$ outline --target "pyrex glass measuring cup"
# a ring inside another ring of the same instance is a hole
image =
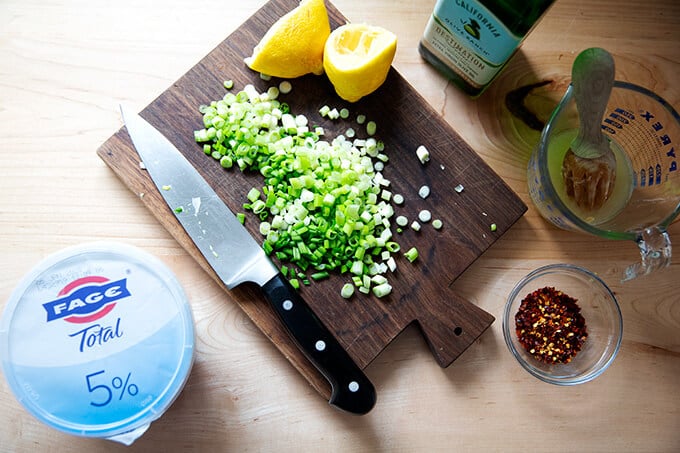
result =
[[[582,210],[567,196],[562,173],[562,162],[571,142],[578,132],[579,120],[571,84],[553,112],[530,159],[528,167],[528,183],[530,196],[543,217],[562,229],[589,233],[609,239],[631,240],[637,242],[641,253],[641,261],[626,268],[623,280],[628,280],[669,265],[671,260],[671,243],[666,229],[680,211],[680,116],[670,104],[648,89],[626,82],[616,81],[605,112],[601,128],[610,141],[610,146],[616,157],[616,174],[613,193],[601,208],[593,211]]]

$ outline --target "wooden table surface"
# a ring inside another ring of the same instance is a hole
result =
[[[581,49],[598,45],[609,50],[617,61],[617,78],[645,85],[680,109],[680,3],[674,0],[644,2],[630,0],[558,0],[493,86],[480,99],[470,100],[421,59],[416,48],[435,1],[337,0],[333,3],[350,21],[376,24],[397,32],[399,43],[394,66],[530,207],[525,216],[454,283],[456,292],[494,315],[498,321],[449,368],[439,368],[416,327],[409,327],[365,370],[378,390],[378,405],[365,417],[350,416],[329,407],[228,297],[154,219],[138,199],[94,153],[122,124],[117,107],[122,101],[142,109],[264,4],[263,0],[209,2],[202,1],[3,0],[0,11],[0,308],[22,277],[44,257],[68,246],[99,240],[114,240],[135,245],[159,257],[176,273],[191,302],[197,330],[196,364],[183,392],[167,413],[127,450],[131,451],[505,451],[680,451],[680,259],[662,272],[626,283],[618,282],[623,267],[639,258],[637,246],[559,230],[542,220],[527,195],[525,167],[539,133],[508,112],[504,96],[522,86],[550,80],[526,98],[526,103],[543,121],[569,82],[570,64]],[[521,369],[504,346],[500,322],[504,301],[515,282],[535,267],[557,262],[577,263],[599,274],[617,295],[624,318],[624,338],[619,355],[609,369],[595,381],[575,387],[558,387],[540,382]],[[33,418],[16,400],[4,379],[0,379],[0,451],[124,451],[123,445],[104,440],[73,437],[51,429]],[[671,237],[680,242],[680,221],[670,226]]]

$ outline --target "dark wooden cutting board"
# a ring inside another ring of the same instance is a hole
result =
[[[383,173],[392,182],[391,191],[405,196],[404,206],[395,206],[397,213],[414,220],[421,209],[428,209],[444,223],[438,232],[426,223],[419,233],[408,229],[396,237],[404,250],[416,245],[421,257],[413,264],[401,257],[395,274],[389,276],[394,291],[384,299],[359,294],[348,301],[340,297],[340,288],[349,279],[338,275],[302,288],[301,294],[359,365],[364,369],[408,324],[418,323],[438,363],[444,367],[449,365],[485,331],[494,320],[493,316],[457,296],[450,288],[451,283],[526,212],[526,207],[508,187],[392,67],[385,83],[378,91],[354,104],[346,103],[336,96],[325,76],[308,76],[292,80],[293,92],[282,97],[294,113],[305,114],[313,123],[325,126],[327,138],[335,136],[351,126],[361,132],[362,127],[349,121],[361,113],[378,123],[378,139],[383,140],[390,159]],[[206,156],[193,139],[193,131],[202,127],[202,118],[197,107],[224,96],[223,80],[232,79],[237,90],[252,82],[261,92],[279,80],[264,81],[242,62],[275,20],[296,6],[299,0],[273,0],[268,3],[142,111],[142,115],[169,138],[192,163],[234,212],[242,212],[246,194],[251,187],[261,185],[260,175],[222,169],[216,161]],[[124,127],[98,148],[98,154],[135,194],[145,194],[140,199],[159,221],[213,278],[217,278],[165,204],[145,171],[140,168],[139,160]],[[242,285],[224,296],[236,302],[262,331],[322,396],[328,398],[331,390],[325,380],[303,357],[256,286]],[[317,111],[324,105],[340,108],[346,107],[352,112],[349,120],[332,122],[321,119]],[[332,5],[327,3],[332,30],[347,21]],[[415,149],[422,144],[430,150],[431,160],[424,165],[417,159]],[[261,244],[258,222],[251,218],[245,225]],[[423,200],[417,192],[422,185],[430,186],[431,195]],[[460,193],[453,189],[459,184],[465,188]]]

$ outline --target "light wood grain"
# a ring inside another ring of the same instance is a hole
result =
[[[122,126],[116,106],[122,101],[143,108],[263,5],[264,1],[219,2],[141,1],[63,1],[7,0],[0,3],[0,239],[0,304],[4,304],[21,277],[45,256],[64,247],[98,239],[113,239],[136,245],[160,257],[175,271],[191,300],[198,332],[196,365],[186,387],[171,409],[127,451],[475,451],[678,451],[680,447],[680,302],[678,261],[661,273],[621,285],[617,279],[624,266],[638,258],[636,244],[613,242],[559,230],[545,223],[532,206],[527,194],[525,167],[538,133],[507,113],[504,96],[516,87],[544,80],[553,80],[526,101],[547,111],[567,84],[572,60],[584,47],[603,46],[615,56],[618,78],[648,86],[680,109],[677,75],[680,71],[680,4],[674,1],[559,0],[489,91],[476,101],[468,99],[419,58],[416,46],[435,1],[335,0],[334,4],[350,21],[365,21],[397,31],[399,44],[394,65],[446,121],[480,155],[529,206],[529,211],[452,285],[457,293],[499,318],[505,297],[520,276],[541,265],[561,261],[584,265],[601,275],[617,294],[624,317],[624,342],[616,361],[605,374],[587,385],[563,389],[531,379],[508,355],[498,321],[449,368],[440,369],[415,326],[406,330],[365,370],[378,389],[379,401],[370,415],[356,419],[331,409],[235,305],[228,303],[220,289],[95,154],[96,148]],[[31,417],[13,397],[4,379],[0,379],[0,451],[124,451],[122,446],[105,441],[73,437],[52,430]],[[680,242],[680,222],[670,226],[671,238]]]

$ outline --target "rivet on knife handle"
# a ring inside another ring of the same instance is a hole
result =
[[[375,389],[362,371],[305,302],[283,277],[266,255],[261,247],[193,166],[168,139],[140,116],[121,106],[123,118],[132,141],[154,183],[165,202],[211,267],[229,289],[243,282],[254,282],[263,288],[266,297],[303,353],[331,384],[332,392],[330,404],[355,414],[365,414],[374,406],[376,399]]]

